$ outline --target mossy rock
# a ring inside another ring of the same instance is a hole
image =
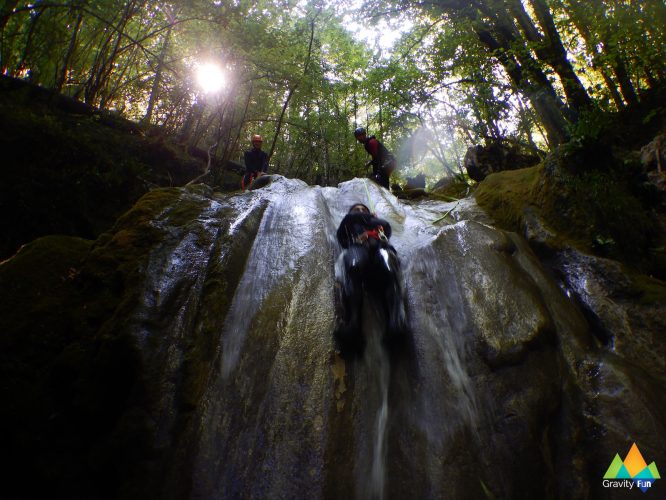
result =
[[[477,203],[493,217],[500,227],[509,230],[519,232],[522,228],[524,207],[537,204],[536,196],[543,169],[537,166],[524,169],[507,171],[491,174],[479,184],[474,193]]]
[[[526,214],[533,211],[555,236],[548,244],[553,246],[572,245],[586,252],[619,260],[638,268],[650,269],[652,258],[648,249],[657,244],[660,236],[647,199],[641,196],[635,176],[635,170],[632,165],[618,165],[611,153],[593,155],[590,150],[578,150],[570,145],[555,152],[541,165],[525,169],[490,174],[475,190],[475,197],[479,205],[494,218],[501,228],[522,232],[526,226]],[[605,161],[601,167],[594,166],[594,158]]]
[[[18,495],[18,485],[30,485],[20,494],[37,498],[61,491],[82,498],[143,498],[142,493],[128,490],[135,486],[131,476],[156,466],[165,451],[157,449],[155,442],[155,417],[151,414],[158,374],[151,372],[145,354],[139,347],[132,314],[138,305],[144,303],[150,262],[169,257],[174,245],[186,234],[195,240],[206,237],[198,234],[202,212],[214,205],[212,188],[201,185],[152,190],[94,242],[66,236],[43,237],[27,245],[13,257],[0,265],[0,375],[4,381],[0,388],[0,400],[10,402],[0,408],[0,425],[7,435],[2,441],[12,451],[11,462],[2,468],[14,478],[8,492]],[[215,349],[205,332],[184,341],[185,361],[182,372],[182,390],[177,391],[178,412],[191,413],[204,384]],[[234,264],[219,270],[211,269],[211,279],[204,284],[205,290],[234,288],[244,266],[248,244],[243,233],[230,242],[225,234],[216,239],[217,251],[231,259]],[[226,300],[207,301],[212,331],[217,331],[231,297]],[[248,218],[253,236],[261,216]]]
[[[654,304],[666,304],[666,284],[665,282],[648,275],[634,273],[630,272],[629,276],[631,280],[633,290],[638,294],[640,303],[645,305]]]
[[[472,180],[471,183],[461,180],[456,180],[440,188],[433,189],[432,196],[434,198],[444,199],[448,201],[455,199],[461,199],[467,197],[474,189],[476,185]]]
[[[398,191],[394,191],[394,193],[398,199],[414,200],[422,198],[429,196],[426,190],[421,188],[408,188],[410,189],[405,189]]]

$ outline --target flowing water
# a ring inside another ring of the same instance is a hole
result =
[[[372,183],[357,179],[333,188],[309,187],[304,182],[279,178],[259,190],[207,200],[195,222],[199,236],[195,245],[185,233],[153,268],[171,261],[172,269],[148,287],[178,296],[169,337],[183,343],[191,330],[211,338],[210,365],[198,382],[204,389],[194,412],[177,431],[171,413],[179,411],[169,399],[163,401],[162,435],[178,435],[179,451],[164,479],[162,495],[167,498],[444,498],[487,497],[492,490],[501,498],[532,489],[492,472],[496,464],[513,462],[534,478],[546,470],[534,422],[548,418],[554,407],[549,377],[559,369],[552,351],[542,349],[526,358],[529,345],[542,345],[541,338],[553,332],[543,297],[562,293],[545,278],[522,243],[483,224],[486,220],[473,201],[404,203]],[[410,331],[408,342],[397,352],[388,352],[382,343],[383,319],[370,299],[364,303],[363,328],[367,344],[362,357],[341,359],[333,343],[335,266],[341,251],[335,232],[350,205],[365,202],[392,225],[392,243],[401,258]],[[161,340],[171,355],[164,385],[178,387],[178,351]],[[544,390],[525,389],[518,381],[531,376],[525,358],[542,372]],[[523,446],[515,459],[517,442],[531,443]],[[177,281],[189,275],[187,286]]]
[[[220,493],[233,496],[249,488],[250,495],[285,494],[293,487],[274,474],[296,466],[281,462],[293,459],[301,466],[325,467],[325,443],[320,443],[307,465],[296,458],[292,438],[301,439],[322,427],[322,438],[331,413],[329,401],[333,392],[322,378],[328,370],[321,363],[330,359],[332,348],[332,271],[340,250],[335,239],[336,228],[352,203],[364,202],[392,224],[393,241],[406,272],[406,294],[410,299],[411,322],[427,352],[415,349],[422,370],[436,375],[436,379],[419,382],[432,392],[411,395],[410,381],[400,380],[392,387],[392,362],[381,340],[383,320],[370,300],[364,308],[364,332],[368,346],[360,360],[346,360],[346,383],[354,392],[345,401],[351,408],[351,427],[334,439],[349,439],[355,448],[348,456],[353,482],[349,489],[359,498],[386,498],[390,429],[395,411],[403,413],[415,410],[390,399],[393,394],[400,398],[409,397],[418,409],[417,422],[437,455],[445,444],[446,435],[467,427],[473,434],[478,413],[476,397],[465,363],[467,355],[465,310],[450,269],[436,255],[431,245],[461,211],[454,210],[449,221],[432,222],[457,205],[450,203],[432,203],[420,209],[406,205],[368,181],[355,180],[334,188],[309,187],[302,183],[282,179],[267,187],[238,197],[238,221],[262,204],[267,204],[220,336],[218,375],[213,377],[202,418],[202,452],[195,468],[195,490],[202,484],[201,496]],[[258,341],[269,353],[268,358],[243,358],[244,351],[256,350]],[[325,326],[317,331],[309,331],[306,318],[314,313]],[[312,486],[326,487],[322,471],[310,470]],[[223,473],[210,470],[210,460],[216,456],[227,462]],[[242,415],[246,422],[233,422],[239,418],[237,405],[252,406],[255,413]],[[312,363],[310,372],[302,372],[302,359],[292,358],[298,352]],[[322,273],[327,277],[311,288],[313,273]],[[240,225],[236,220],[228,227],[231,233]],[[253,366],[248,374],[248,363],[266,364],[261,368]],[[262,474],[253,472],[253,467],[265,470]],[[403,367],[403,377],[413,368]],[[238,399],[225,397],[231,391]],[[303,413],[296,418],[294,409]]]

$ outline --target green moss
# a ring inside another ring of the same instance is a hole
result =
[[[72,317],[63,311],[66,299],[73,294],[72,283],[78,277],[83,263],[93,242],[78,238],[62,236],[49,236],[37,240],[25,246],[11,259],[0,264],[0,330],[2,334],[0,351],[4,351],[22,342],[38,342],[45,347],[51,346],[41,352],[46,359],[52,351],[50,347],[57,350],[66,341],[75,327],[71,323]],[[39,317],[39,322],[35,322],[35,317]]]
[[[648,249],[658,241],[657,227],[652,218],[648,198],[641,195],[636,165],[618,162],[609,150],[599,145],[583,147],[573,144],[562,148],[547,158],[541,166],[492,174],[480,183],[475,193],[476,201],[505,229],[519,232],[524,227],[525,211],[529,207],[557,235],[552,245],[566,243],[595,254],[620,260],[636,267],[650,268],[652,258]]]
[[[479,184],[474,194],[478,204],[492,216],[502,228],[514,231],[520,230],[524,215],[525,206],[537,205],[536,195],[537,187],[541,177],[542,167],[532,167],[524,169],[507,171],[492,174]]]
[[[628,273],[631,280],[634,291],[638,294],[640,303],[645,305],[654,304],[662,304],[666,303],[666,283],[651,276],[630,272]]]
[[[72,439],[70,427],[79,424],[66,417],[73,403],[72,393],[82,369],[89,361],[89,348],[93,336],[85,321],[85,302],[77,290],[76,283],[92,243],[75,237],[52,236],[39,239],[22,248],[14,257],[0,265],[0,379],[4,380],[0,387],[0,424],[8,439],[2,445],[13,452],[12,463],[24,465],[7,472],[17,485],[24,477],[26,491],[30,493],[37,484],[53,484],[53,477],[66,478],[76,474],[75,469],[85,467],[79,460],[72,458],[72,450],[80,446],[80,438]],[[32,464],[28,474],[25,464]]]
[[[134,280],[147,251],[145,246],[118,245],[118,232],[96,243],[67,236],[52,236],[38,239],[22,248],[18,254],[0,265],[0,379],[0,401],[12,403],[0,406],[0,426],[12,433],[6,448],[14,452],[13,461],[18,467],[9,472],[17,484],[32,482],[39,488],[64,490],[57,481],[76,482],[80,497],[98,496],[92,484],[117,484],[115,463],[129,463],[124,451],[116,449],[110,437],[117,427],[118,419],[128,408],[130,394],[141,387],[141,364],[136,342],[122,326],[122,314],[111,328],[106,328],[124,301],[129,300],[133,292],[127,286]],[[32,496],[42,496],[47,492],[29,490]],[[136,455],[149,454],[150,450],[136,450]],[[111,487],[109,497],[115,496]]]
[[[434,190],[431,194],[431,198],[446,201],[450,201],[460,199],[466,197],[472,192],[476,185],[473,181],[457,180],[441,189]]]

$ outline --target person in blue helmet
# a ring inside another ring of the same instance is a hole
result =
[[[395,250],[389,243],[392,228],[387,221],[376,217],[363,203],[355,203],[343,219],[337,231],[337,239],[344,250],[342,279],[338,283],[338,300],[342,310],[335,331],[335,337],[341,350],[355,349],[362,352],[364,340],[361,330],[361,316],[365,291],[374,296],[381,306],[386,319],[386,328],[384,334],[384,342],[390,345],[402,338],[407,330],[406,317],[402,289],[400,263]]]

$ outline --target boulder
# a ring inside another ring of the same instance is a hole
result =
[[[640,158],[644,171],[647,175],[648,183],[655,187],[660,193],[666,193],[666,132],[655,137],[655,139],[641,149],[640,154]]]
[[[432,193],[446,197],[449,199],[461,199],[466,197],[470,193],[471,187],[466,181],[459,176],[448,176],[441,179],[434,185],[431,191]]]
[[[666,173],[666,132],[655,137],[655,139],[641,149],[641,162],[647,172],[656,171],[660,173]]]
[[[507,170],[513,170],[525,168],[533,166],[540,162],[540,158],[536,155],[522,152],[516,146],[509,146],[499,143],[494,143],[489,146],[485,146],[479,145],[468,148],[463,163],[466,170],[471,179],[480,182],[491,173]]]
[[[407,184],[406,189],[425,189],[426,183],[425,175],[421,173],[413,177],[407,177]]]

